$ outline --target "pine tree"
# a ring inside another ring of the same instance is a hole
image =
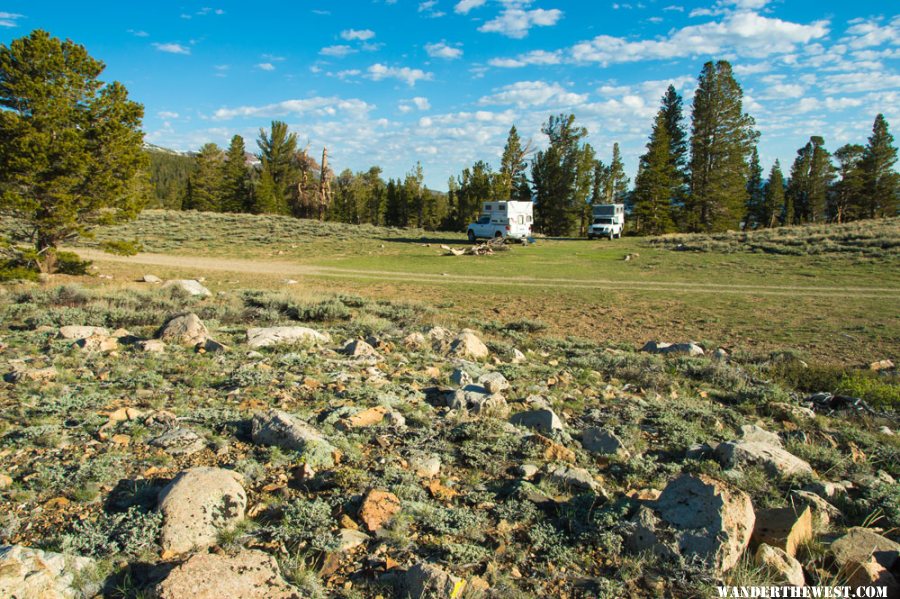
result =
[[[679,177],[674,164],[671,159],[670,143],[665,110],[660,110],[657,115],[647,147],[647,151],[641,158],[633,195],[633,215],[639,233],[655,235],[671,232],[675,227],[671,215],[671,205],[672,195],[678,187]]]
[[[268,172],[273,185],[273,196],[274,200],[268,208],[273,212],[288,215],[293,191],[299,180],[299,168],[296,160],[297,148],[297,138],[295,133],[290,133],[287,124],[281,121],[272,121],[270,133],[260,128],[257,144],[260,150],[259,157],[262,163],[263,170]]]
[[[893,168],[897,161],[897,148],[893,146],[894,139],[889,130],[889,125],[882,114],[878,114],[874,122],[872,135],[868,139],[862,163],[863,173],[863,182],[866,198],[863,213],[865,217],[872,218],[896,215],[900,198],[900,175]]]
[[[587,134],[587,130],[574,124],[575,119],[574,115],[561,114],[557,116],[551,116],[542,128],[542,132],[548,136],[550,143],[546,150],[538,152],[532,165],[532,177],[536,198],[535,213],[536,223],[544,233],[552,235],[569,235],[575,230],[583,207],[578,200],[578,191],[579,169],[593,169],[593,160],[588,165],[583,159],[583,139]]]
[[[830,159],[830,155],[824,147],[824,139],[819,136],[812,136],[807,144],[797,151],[797,156],[791,170],[791,177],[787,191],[793,210],[793,222],[797,223],[810,222],[815,222],[824,218],[828,190],[834,177],[834,169]]]
[[[263,166],[258,183],[253,195],[250,208],[250,212],[256,214],[269,214],[276,213],[279,205],[280,200],[276,184],[268,167]]]
[[[673,85],[669,86],[661,102],[665,117],[667,134],[669,138],[669,150],[670,162],[676,173],[682,179],[682,186],[687,184],[687,167],[688,137],[684,126],[683,107],[683,100]],[[682,189],[679,197],[683,196],[684,190]]]
[[[764,183],[762,179],[762,168],[760,164],[758,152],[755,146],[752,151],[747,188],[747,204],[745,214],[745,221],[744,228],[749,229],[764,226],[766,222],[764,204],[765,200],[764,193]]]
[[[530,140],[523,148],[522,143],[514,124],[510,130],[501,160],[500,171],[498,175],[497,190],[495,195],[497,199],[502,200],[510,199],[514,200],[531,201],[531,192],[527,179],[527,166],[526,157],[531,150]]]
[[[201,211],[218,211],[222,208],[223,189],[223,169],[225,162],[225,155],[215,143],[206,143],[195,158],[195,167],[190,179],[190,192],[187,199],[186,209]]]
[[[618,142],[613,144],[613,152],[611,161],[606,174],[605,189],[606,203],[622,203],[628,191],[629,179],[625,174],[624,165],[622,161]]]
[[[246,164],[244,139],[239,135],[233,135],[225,159],[225,163],[223,171],[223,185],[221,210],[227,212],[243,212],[249,208],[250,201],[249,192],[250,178]]]
[[[748,161],[757,138],[752,117],[743,113],[741,88],[733,76],[731,66],[727,61],[705,63],[700,75],[693,103],[690,170],[691,189],[685,205],[687,226],[694,231],[720,231],[737,228],[744,213],[747,191]]]
[[[781,169],[780,163],[777,158],[770,171],[769,177],[764,187],[764,197],[763,208],[760,214],[759,226],[771,228],[775,226],[781,218],[786,209],[785,202],[785,193],[784,178]]]
[[[839,165],[838,170],[839,180],[834,184],[829,197],[829,219],[838,223],[861,218],[865,201],[864,174],[862,163],[866,148],[858,144],[846,144],[835,151],[834,156]]]
[[[57,246],[87,233],[95,226],[129,220],[136,217],[147,198],[142,172],[148,159],[142,149],[143,135],[141,128],[144,107],[128,99],[127,89],[119,82],[106,84],[98,79],[104,69],[103,63],[91,57],[84,47],[69,40],[63,41],[41,30],[34,30],[27,36],[0,46],[0,217],[11,217],[27,225],[40,269],[45,272],[55,272]]]

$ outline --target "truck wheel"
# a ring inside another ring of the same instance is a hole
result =
[[[472,230],[468,230],[467,235],[469,242],[475,243],[476,237],[473,231]]]
[[[612,241],[615,237],[614,233],[610,233],[609,236],[609,240]]]
[[[501,232],[497,231],[494,236],[496,238],[502,238],[503,236]]]

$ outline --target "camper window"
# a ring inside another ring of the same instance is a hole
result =
[[[478,224],[487,224],[491,222],[491,218],[490,215],[482,215],[478,220]]]
[[[498,210],[503,211],[507,210],[506,209],[506,204],[502,203],[498,204]]]
[[[518,215],[518,224],[520,225],[524,224],[524,215]]]

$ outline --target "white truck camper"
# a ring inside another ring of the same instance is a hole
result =
[[[593,221],[588,230],[588,238],[593,239],[597,237],[605,237],[611,240],[615,238],[620,238],[624,227],[625,213],[625,209],[624,204],[598,204],[592,206]]]
[[[527,239],[532,235],[533,215],[533,203],[529,201],[494,201],[483,203],[481,215],[476,222],[469,225],[467,229],[468,239],[473,242],[480,238],[500,238]]]

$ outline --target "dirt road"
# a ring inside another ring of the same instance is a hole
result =
[[[439,273],[431,274],[408,272],[364,270],[298,264],[283,261],[184,256],[180,255],[142,253],[135,256],[119,256],[85,248],[74,248],[83,259],[102,262],[189,269],[204,272],[212,271],[284,276],[372,280],[427,284],[472,285],[488,285],[496,287],[500,284],[495,277],[485,277]],[[579,289],[657,291],[688,293],[825,297],[861,297],[895,299],[900,295],[900,288],[793,286],[770,286],[689,282],[661,282],[628,280],[510,277],[502,280],[502,287],[533,287]]]

